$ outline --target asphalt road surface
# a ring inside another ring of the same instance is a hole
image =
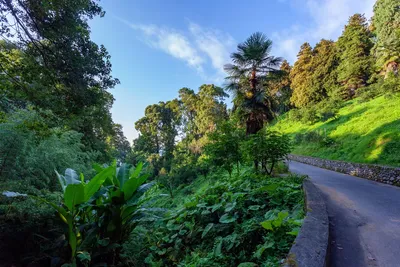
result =
[[[312,181],[322,192],[326,202],[330,225],[331,246],[329,258],[330,267],[367,267],[371,266],[388,267],[400,267],[400,188],[379,183],[296,162],[291,161],[288,166],[292,172],[308,175]]]

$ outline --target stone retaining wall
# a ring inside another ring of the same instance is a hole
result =
[[[323,168],[355,176],[391,185],[400,186],[400,168],[389,167],[385,166],[365,164],[353,163],[346,162],[333,160],[329,160],[311,157],[294,155],[289,155],[289,159],[292,160]]]
[[[293,245],[283,266],[284,267],[327,267],[327,258],[329,246],[329,224],[326,205],[319,189],[309,180],[304,180],[303,187],[305,193],[306,215],[302,226],[298,235],[295,240]]]

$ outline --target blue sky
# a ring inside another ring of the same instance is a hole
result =
[[[229,62],[229,54],[234,51],[237,43],[244,41],[249,35],[257,31],[263,32],[274,42],[273,55],[286,58],[293,64],[301,44],[307,41],[313,45],[322,38],[335,40],[340,34],[349,16],[355,13],[364,13],[369,18],[372,14],[374,0],[231,0],[104,0],[100,2],[106,12],[106,17],[91,20],[92,39],[99,44],[104,44],[111,56],[114,76],[120,79],[121,83],[111,90],[115,98],[112,114],[115,122],[123,125],[124,132],[130,143],[137,135],[133,123],[143,116],[145,107],[151,104],[176,98],[179,89],[185,86],[196,90],[203,83],[222,85],[224,76],[223,65]]]

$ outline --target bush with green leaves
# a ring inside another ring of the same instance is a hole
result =
[[[400,79],[399,74],[396,74],[392,72],[388,74],[382,86],[382,92],[387,95],[392,96],[400,92]]]
[[[312,124],[318,121],[319,118],[318,117],[317,111],[315,107],[309,107],[301,109],[301,121],[304,123],[308,124]]]
[[[254,175],[251,170],[246,174],[232,178],[227,177],[216,180],[214,184],[208,186],[192,195],[187,197],[184,203],[167,213],[164,219],[150,224],[141,224],[133,231],[130,241],[124,244],[124,248],[122,252],[123,264],[127,266],[221,266],[237,266],[242,263],[251,262],[260,266],[277,266],[286,255],[290,248],[299,229],[304,215],[303,206],[302,177],[292,176],[285,178],[273,178],[267,179],[263,176]]]
[[[294,135],[294,139],[293,139],[295,144],[298,145],[302,143],[314,143],[318,144],[322,146],[331,146],[335,145],[335,140],[327,135],[326,132],[320,131],[311,131],[303,133],[298,133]]]
[[[209,135],[210,142],[205,146],[205,154],[210,164],[211,165],[225,169],[231,175],[234,167],[236,167],[239,173],[240,167],[240,163],[242,160],[242,154],[240,146],[241,142],[244,138],[244,132],[241,128],[237,128],[232,122],[228,121],[218,125],[217,130]]]
[[[287,156],[291,150],[291,145],[289,137],[274,131],[271,131],[264,128],[256,134],[249,136],[247,141],[243,142],[243,149],[247,160],[251,162],[255,162],[256,172],[258,169],[258,163],[262,163],[261,164],[262,171],[268,174],[272,174],[274,168],[278,162],[285,160]]]

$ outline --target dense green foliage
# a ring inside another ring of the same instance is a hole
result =
[[[145,262],[151,266],[235,266],[247,262],[264,266],[278,266],[290,247],[300,227],[303,214],[302,206],[303,196],[301,189],[302,178],[293,176],[284,179],[280,178],[265,179],[265,177],[255,175],[247,168],[244,172],[231,178],[219,172],[215,173],[207,178],[200,178],[194,183],[189,186],[177,191],[175,199],[164,199],[152,204],[161,206],[169,209],[164,219],[155,222],[141,225],[132,232],[131,240],[124,245],[123,254],[126,266],[137,266],[139,262]],[[161,193],[159,189],[154,189],[149,195],[157,196]]]
[[[371,34],[367,26],[367,20],[363,15],[355,14],[350,19],[337,43],[340,62],[337,70],[338,72],[338,80],[341,86],[339,90],[339,95],[344,99],[348,99],[354,96],[357,89],[366,85],[370,75],[371,63],[370,53],[372,46]]]
[[[291,101],[296,107],[304,107],[312,103],[312,95],[308,89],[311,88],[312,66],[312,50],[311,46],[307,43],[306,43],[301,46],[300,52],[298,54],[298,58],[294,65],[292,70],[290,73],[291,84],[293,91]]]
[[[279,133],[264,129],[262,129],[256,134],[249,137],[247,141],[244,142],[244,149],[246,157],[254,162],[260,162],[261,164],[262,171],[270,175],[279,162],[284,161],[291,150],[291,147],[289,139],[287,136],[279,134]],[[258,172],[258,164],[255,164],[256,170]]]
[[[373,53],[376,58],[376,66],[377,70],[383,70],[386,74],[392,72],[398,73],[398,66],[400,59],[400,18],[399,5],[396,1],[388,0],[378,0],[374,7],[374,15],[372,19],[372,30],[375,35],[376,41],[373,49]]]
[[[99,151],[98,157],[102,160],[110,160],[112,155],[111,151],[114,144],[110,141],[116,134],[109,110],[113,102],[113,97],[107,90],[114,87],[119,81],[111,76],[111,68],[110,57],[105,48],[96,44],[90,40],[90,31],[87,20],[97,16],[103,16],[104,12],[96,1],[86,0],[70,2],[55,0],[49,0],[40,2],[29,0],[18,1],[2,0],[0,10],[0,33],[3,38],[0,42],[0,114],[9,113],[16,109],[26,109],[29,105],[31,109],[51,112],[58,127],[73,130],[83,134],[82,141],[86,151],[92,150]]]

